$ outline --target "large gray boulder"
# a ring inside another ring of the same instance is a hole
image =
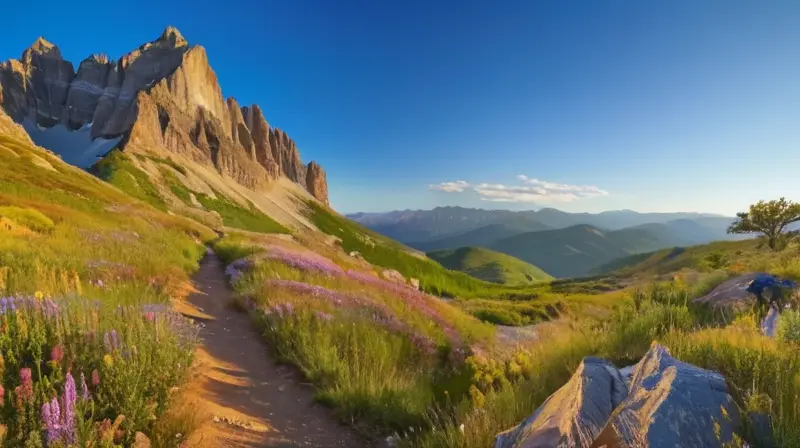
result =
[[[598,358],[587,357],[582,362],[567,384],[550,396],[534,414],[518,426],[497,436],[495,448],[519,448],[588,447],[601,431],[613,410],[627,396],[627,388],[617,369],[608,362]]]
[[[707,448],[728,446],[734,441],[735,431],[740,425],[739,411],[729,392],[724,378],[719,374],[676,360],[665,347],[654,343],[649,351],[635,367],[628,397],[614,411],[608,423],[591,447],[625,448],[640,447],[658,448],[662,447]]]
[[[752,306],[755,301],[755,296],[747,292],[746,290],[751,282],[762,273],[748,273],[730,279],[720,284],[707,294],[692,300],[697,304],[705,304],[715,308],[723,307],[744,308],[742,307]]]
[[[735,444],[735,432],[740,426],[739,411],[729,392],[724,378],[719,374],[676,360],[665,347],[654,343],[644,357],[634,367],[628,386],[623,375],[612,364],[597,358],[585,358],[568,383],[547,399],[541,407],[520,425],[497,436],[494,448],[668,448],[719,448]]]

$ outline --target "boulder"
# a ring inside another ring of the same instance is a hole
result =
[[[306,174],[306,188],[314,197],[325,205],[329,205],[326,174],[322,167],[313,161],[307,165]]]
[[[386,280],[396,283],[400,284],[404,284],[406,283],[405,279],[402,274],[395,270],[391,269],[387,269],[382,272],[382,277]]]
[[[495,448],[543,448],[547,447],[580,448],[659,448],[663,447],[710,448],[733,446],[739,440],[735,433],[740,424],[739,410],[729,392],[724,378],[719,374],[676,360],[665,347],[654,343],[648,352],[632,369],[626,368],[621,372],[608,362],[592,357],[585,358],[567,384],[552,395],[527,419],[518,426],[496,436]],[[631,375],[628,385],[625,375]]]
[[[755,297],[746,291],[750,283],[762,273],[749,273],[727,280],[716,287],[709,293],[692,301],[697,304],[706,304],[716,308],[719,307],[726,307],[741,308],[751,306],[755,302]]]
[[[612,364],[598,358],[587,357],[582,362],[567,384],[550,396],[534,414],[515,428],[498,435],[496,439],[495,448],[560,448],[589,447],[602,430],[613,410],[627,396],[627,388],[617,369]]]
[[[676,360],[665,347],[655,343],[635,367],[628,396],[614,411],[605,427],[591,446],[593,448],[627,448],[640,447],[659,448],[663,447],[704,448],[731,446],[736,436],[734,431],[740,426],[740,417],[738,408],[730,394],[724,378],[719,374]]]

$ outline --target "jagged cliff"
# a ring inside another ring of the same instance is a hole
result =
[[[122,138],[119,147],[179,153],[197,162],[212,165],[219,172],[250,188],[257,189],[280,176],[284,176],[301,185],[320,201],[328,203],[326,175],[317,163],[303,164],[296,143],[282,130],[270,127],[258,105],[242,107],[232,98],[225,99],[203,47],[190,45],[175,28],[168,27],[158,39],[144,45],[113,62],[103,55],[92,55],[79,63],[77,73],[72,63],[63,59],[58,47],[40,38],[17,59],[0,63],[0,104],[14,121],[45,129],[63,124],[68,130],[89,129],[92,140]]]

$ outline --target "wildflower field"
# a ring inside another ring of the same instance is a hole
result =
[[[0,135],[0,369],[0,431],[4,446],[130,446],[139,432],[151,438],[157,447],[160,440],[170,440],[169,447],[180,443],[187,433],[177,423],[165,421],[168,409],[190,369],[197,332],[189,321],[170,311],[170,301],[187,294],[189,278],[205,249],[202,243],[216,237],[213,231],[191,220],[167,214],[133,198],[48,153],[21,140]]]

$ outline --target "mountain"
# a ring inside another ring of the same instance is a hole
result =
[[[431,241],[423,242],[409,242],[408,245],[417,249],[425,251],[430,251],[444,249],[450,249],[469,246],[483,247],[487,247],[495,241],[515,235],[532,231],[547,230],[549,228],[535,221],[531,221],[528,223],[511,220],[505,223],[492,224],[485,226],[457,235]]]
[[[508,255],[483,248],[471,247],[464,247],[454,250],[445,250],[429,252],[428,257],[438,262],[446,268],[463,272],[469,275],[482,280],[495,283],[513,285],[523,285],[551,280],[553,278],[535,266]]]
[[[587,275],[595,268],[616,259],[636,254],[643,253],[680,245],[689,245],[689,241],[675,234],[668,224],[648,224],[612,231],[606,231],[590,225],[580,225],[559,229],[526,233],[499,240],[490,245],[491,249],[511,255],[539,267],[552,276],[561,278]]]
[[[65,161],[87,169],[114,148],[130,153],[167,155],[205,166],[251,190],[261,190],[279,178],[287,178],[305,189],[316,199],[327,204],[328,196],[325,171],[315,163],[303,164],[296,144],[285,132],[269,125],[258,105],[240,107],[234,98],[223,98],[221,88],[203,47],[189,44],[176,28],[168,27],[159,38],[138,48],[113,62],[103,55],[92,55],[80,62],[76,71],[72,63],[63,59],[58,46],[40,38],[17,59],[0,63],[0,105],[14,121],[23,125],[34,142],[59,154]]]
[[[459,246],[447,246],[448,242],[438,243],[428,246],[422,244],[454,237],[493,224],[505,224],[513,227],[513,223],[525,222],[539,228],[528,231],[565,228],[581,224],[589,225],[600,229],[612,231],[645,224],[660,223],[664,224],[684,220],[694,221],[710,232],[709,241],[716,239],[732,239],[725,231],[734,218],[698,213],[642,213],[626,210],[597,213],[570,213],[551,208],[546,208],[536,211],[489,210],[458,207],[438,207],[431,210],[410,210],[381,213],[359,213],[347,215],[352,219],[378,232],[408,244],[418,247],[454,248]],[[462,246],[484,244],[461,239],[457,239]]]
[[[383,213],[359,213],[346,215],[351,219],[386,236],[408,244],[426,242],[462,234],[486,226],[496,224],[504,224],[510,226],[523,226],[527,231],[542,230],[550,228],[527,214],[501,210],[488,210],[453,207],[437,207],[431,210],[408,210]]]

